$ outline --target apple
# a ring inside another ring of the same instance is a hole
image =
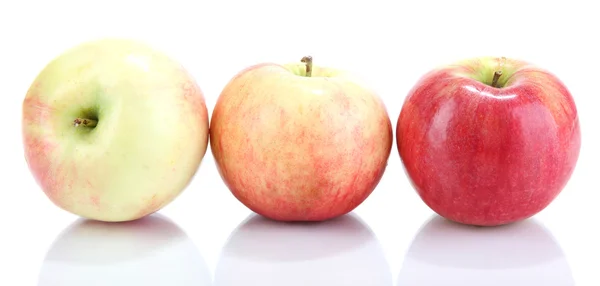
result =
[[[212,114],[210,126],[210,145],[219,174],[233,195],[250,210],[272,220],[287,221],[321,221],[331,219],[350,212],[361,204],[374,190],[384,173],[391,150],[393,139],[391,122],[384,104],[377,94],[350,73],[337,69],[313,65],[312,57],[306,56],[301,62],[288,64],[262,63],[245,68],[232,78],[225,86],[218,98]]]
[[[208,114],[203,93],[191,75],[176,61],[143,43],[125,39],[100,39],[79,44],[65,51],[47,64],[37,76],[28,90],[22,105],[22,129],[25,158],[30,171],[41,189],[55,205],[78,216],[101,221],[125,221],[138,219],[157,211],[175,199],[187,186],[195,174],[206,152],[208,143]]]
[[[581,143],[580,124],[574,99],[564,84],[554,75],[548,71],[518,59],[481,57],[462,60],[454,64],[440,67],[424,75],[409,92],[402,107],[397,123],[396,131],[398,151],[409,179],[424,203],[440,216],[459,223],[483,226],[508,224],[531,217],[546,208],[561,192],[571,177],[578,159]]]

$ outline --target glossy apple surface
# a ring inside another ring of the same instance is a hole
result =
[[[202,92],[194,80],[180,64],[144,44],[124,39],[103,39],[81,44],[66,51],[50,62],[37,76],[29,89],[23,102],[22,125],[25,158],[34,178],[52,202],[63,209],[83,217],[105,221],[124,221],[137,219],[159,210],[179,195],[191,180],[203,158],[208,146],[208,116]]]
[[[547,71],[519,60],[489,57],[464,60],[455,64],[438,68],[423,76],[408,94],[397,122],[397,147],[406,171],[414,187],[424,202],[439,215],[460,223],[487,226],[507,224],[531,217],[546,208],[559,194],[570,179],[578,159],[581,141],[580,127],[576,105],[566,86],[554,75]],[[495,70],[503,71],[494,85]]]
[[[357,207],[371,194],[383,175],[391,150],[393,136],[390,119],[383,103],[377,95],[347,73],[330,68],[312,67],[308,77],[305,63],[282,65],[265,63],[249,67],[241,71],[226,85],[219,97],[213,112],[211,122],[210,144],[220,175],[235,197],[252,211],[272,219],[286,221],[321,221],[344,215]]]

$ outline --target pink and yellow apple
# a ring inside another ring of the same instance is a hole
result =
[[[212,115],[210,133],[210,145],[220,174],[225,183],[236,198],[251,210],[267,218],[283,221],[321,221],[344,215],[357,207],[371,194],[383,175],[391,150],[393,136],[390,119],[383,103],[378,96],[348,73],[333,68],[313,66],[311,57],[304,57],[301,62],[284,65],[266,63],[254,65],[239,72],[224,88],[218,99]]]
[[[177,197],[189,183],[197,170],[206,152],[208,143],[208,115],[203,94],[195,81],[180,64],[158,51],[140,42],[122,39],[102,39],[83,43],[64,52],[45,66],[32,83],[23,102],[22,124],[25,158],[34,178],[52,202],[64,210],[86,218],[105,221],[125,221],[138,219],[159,210]]]
[[[546,208],[564,188],[573,173],[579,155],[581,140],[579,120],[575,102],[567,88],[556,76],[545,70],[520,60],[502,58],[482,57],[465,60],[436,69],[423,76],[408,94],[397,122],[397,147],[406,171],[414,187],[426,205],[441,216],[460,223],[484,226],[502,225],[522,220],[534,215]]]

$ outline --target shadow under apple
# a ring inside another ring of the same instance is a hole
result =
[[[216,267],[215,286],[226,286],[259,285],[264,286],[318,286],[323,285],[366,286],[393,285],[393,279],[386,259],[378,240],[368,226],[357,216],[352,213],[332,220],[316,223],[285,223],[273,221],[253,213],[233,231],[222,251]]]
[[[182,229],[163,215],[155,214],[135,221],[118,223],[108,223],[90,220],[78,219],[63,231],[54,242],[47,253],[40,272],[39,286],[87,286],[104,285],[118,286],[122,285],[167,286],[175,285],[182,286],[192,285],[196,286],[211,285],[211,274],[203,258],[194,244]]]
[[[533,218],[517,223],[496,227],[476,227],[458,224],[435,215],[418,232],[407,252],[398,279],[398,285],[424,286],[437,285],[455,285],[468,286],[473,285],[500,286],[531,286],[535,285],[554,286],[575,285],[571,270],[561,248],[548,229]]]

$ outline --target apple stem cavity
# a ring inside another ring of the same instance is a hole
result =
[[[493,87],[498,88],[498,81],[502,74],[502,71],[500,70],[496,70],[494,73],[491,85]]]
[[[312,75],[313,60],[311,56],[304,56],[301,60],[301,62],[305,63],[306,67],[306,77],[311,77]]]
[[[77,127],[81,126],[84,127],[94,127],[98,124],[97,120],[82,118],[76,118],[73,123],[74,126]]]

